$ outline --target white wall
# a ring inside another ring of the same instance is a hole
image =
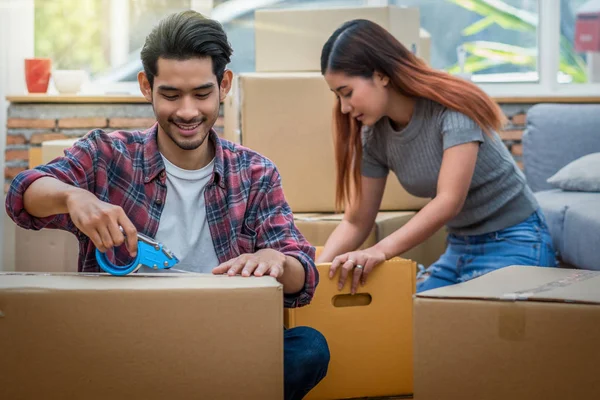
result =
[[[0,0],[0,171],[4,172],[4,158],[6,139],[6,114],[7,104],[4,97],[13,94],[26,94],[26,88],[24,70],[24,59],[34,56],[34,0]],[[4,228],[5,222],[8,218],[4,210],[4,195],[2,197],[0,224],[0,241],[3,245],[0,249],[2,253],[0,260],[0,270],[13,270],[14,248],[10,244],[15,242],[9,237],[4,237],[6,232]]]

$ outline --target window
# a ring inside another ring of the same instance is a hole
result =
[[[146,36],[157,22],[167,14],[191,8],[191,0],[35,0],[35,27],[34,44],[36,57],[50,57],[53,61],[53,69],[83,69],[88,73],[90,80],[100,83],[123,82],[134,82],[141,66],[139,62],[141,48]]]
[[[538,80],[537,65],[537,52],[538,0],[498,0],[488,1],[486,6],[476,6],[484,1],[444,0],[396,0],[386,2],[392,5],[415,7],[419,9],[421,17],[421,26],[432,36],[431,63],[435,68],[447,70],[452,73],[470,74],[475,82],[534,82]],[[224,24],[235,52],[231,66],[235,72],[249,72],[254,70],[254,13],[246,13]],[[361,0],[285,0],[269,5],[270,8],[301,7],[361,6],[369,3]],[[459,55],[464,50],[465,62],[462,68],[458,61]]]
[[[600,71],[592,73],[591,68],[592,64],[591,59],[594,58],[598,59],[597,63],[600,64],[600,52],[594,53],[581,53],[576,51],[575,46],[575,34],[577,13],[584,10],[581,6],[593,4],[588,0],[572,0],[561,2],[561,15],[560,28],[561,32],[560,53],[560,67],[557,79],[559,83],[571,83],[580,84],[590,82],[600,83]],[[600,13],[600,2],[596,2],[596,11]]]
[[[406,6],[420,7],[421,25],[431,36],[432,46],[432,67],[446,70],[454,74],[468,75],[476,82],[534,82],[538,80],[538,57],[537,28],[539,20],[538,7],[538,0],[496,0],[492,1],[438,0],[395,0],[394,4]],[[459,62],[462,52],[464,63]]]
[[[189,9],[198,9],[198,4],[210,4],[212,17],[222,22],[234,50],[230,68],[237,73],[254,71],[254,10],[261,8],[284,7],[312,7],[357,6],[369,4],[386,4],[419,8],[421,27],[431,35],[431,65],[454,74],[467,74],[490,94],[498,96],[583,95],[600,93],[600,77],[594,81],[589,77],[590,54],[578,53],[574,50],[574,32],[577,9],[590,0],[302,0],[35,0],[35,55],[39,57],[52,57],[55,69],[83,69],[88,72],[91,83],[83,88],[87,92],[125,91],[139,93],[135,77],[141,68],[139,56],[144,39],[156,22],[169,13]]]

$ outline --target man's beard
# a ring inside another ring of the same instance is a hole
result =
[[[179,137],[170,129],[177,129],[175,122],[179,124],[186,125],[195,125],[201,123],[200,129],[206,128],[208,118],[202,117],[201,121],[197,121],[189,123],[182,121],[175,121],[169,118],[167,127],[162,126],[163,130],[172,141],[174,143],[182,150],[194,150],[202,146],[206,140],[210,133],[210,128],[206,130],[206,131],[202,137],[195,139],[188,139]]]
[[[172,134],[171,130],[165,130],[165,131],[169,137],[180,149],[185,150],[194,150],[202,146],[208,137],[211,130],[207,130],[204,135],[200,138],[189,141],[187,140],[181,140],[177,138]]]

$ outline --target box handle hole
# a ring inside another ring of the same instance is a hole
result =
[[[345,294],[337,295],[332,298],[332,303],[334,307],[346,307],[367,306],[371,304],[372,298],[370,294],[366,293],[359,293],[354,295],[350,294]]]

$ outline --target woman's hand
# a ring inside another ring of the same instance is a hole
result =
[[[332,279],[338,268],[341,268],[340,278],[339,279],[338,290],[342,289],[349,274],[352,270],[352,280],[351,293],[355,294],[360,280],[361,284],[365,286],[369,273],[379,264],[386,260],[386,256],[383,252],[372,248],[346,253],[338,256],[333,259],[328,278]]]

